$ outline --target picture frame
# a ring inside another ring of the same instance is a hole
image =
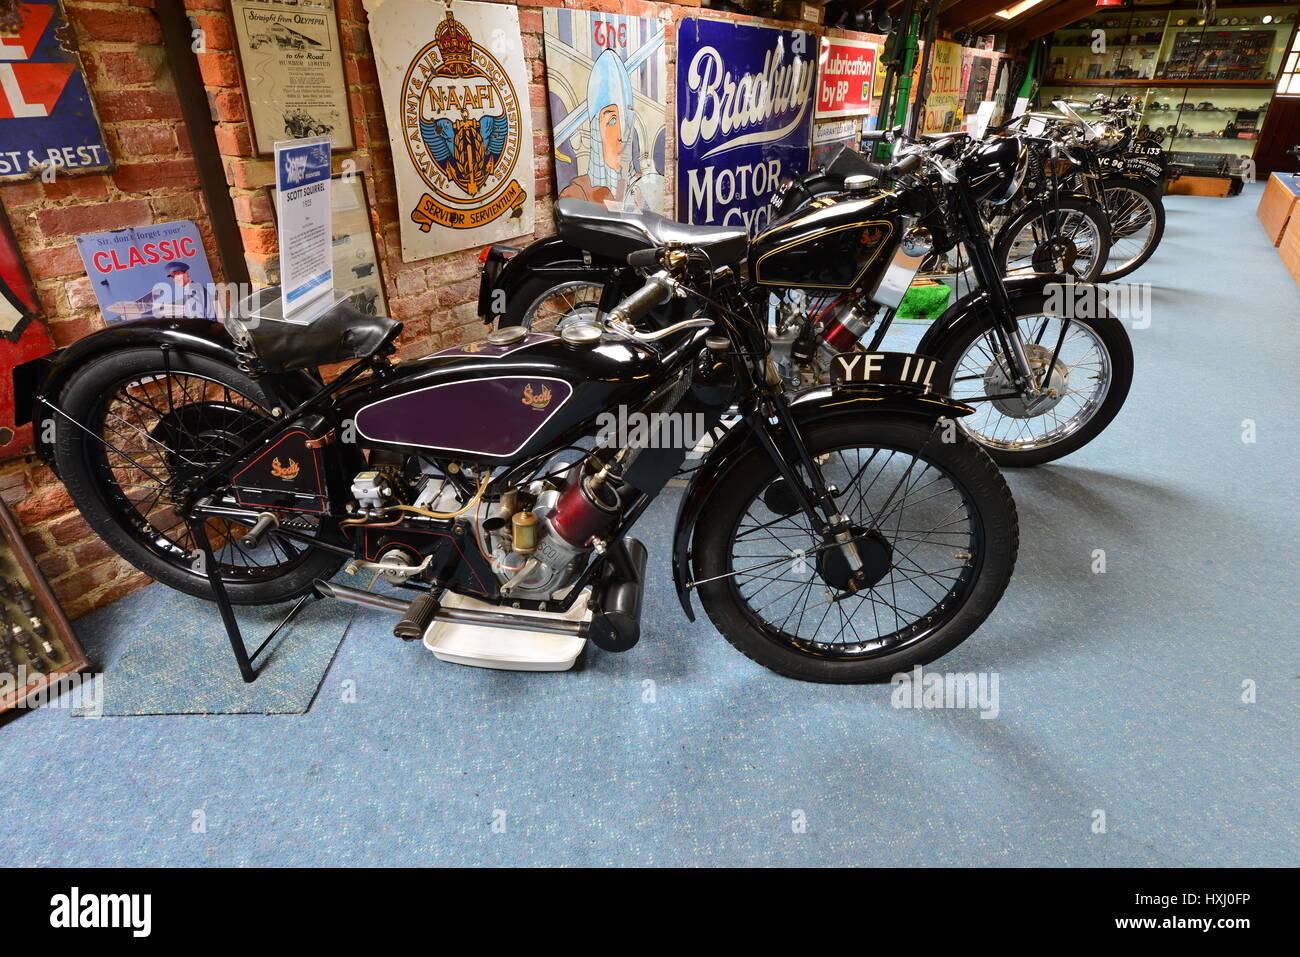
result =
[[[7,590],[12,590],[12,583],[25,590],[46,627],[48,640],[62,651],[58,666],[19,687],[0,686],[0,715],[20,707],[64,676],[78,673],[89,668],[90,662],[43,574],[30,552],[7,506],[0,502],[0,578],[4,579]],[[7,597],[0,600],[6,619],[13,619],[24,612],[17,602]],[[6,622],[3,639],[9,649],[14,649],[8,638],[9,626]],[[40,645],[39,638],[33,635],[34,644]]]
[[[364,172],[336,173],[331,178],[333,268],[335,293],[346,292],[357,309],[368,314],[387,315],[387,299],[384,274],[373,220],[370,215],[371,195]],[[272,210],[276,209],[276,187],[268,184],[265,188]],[[362,217],[365,222],[365,231],[360,230]]]
[[[331,153],[351,152],[356,149],[352,106],[343,65],[342,34],[336,0],[307,0],[291,5],[275,0],[224,0],[231,25],[241,89],[254,156],[272,157],[275,142],[319,135],[331,135]],[[325,61],[314,70],[307,67],[307,55],[323,46]],[[319,15],[323,23],[310,22]],[[322,94],[333,101],[322,102]],[[278,111],[279,119],[270,118]]]

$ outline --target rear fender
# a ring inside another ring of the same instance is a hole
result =
[[[55,400],[74,373],[88,362],[112,352],[131,348],[166,345],[181,352],[201,355],[234,366],[239,365],[233,342],[221,323],[202,319],[152,319],[114,325],[89,335],[62,349],[13,369],[18,423],[35,422],[34,443],[37,454],[45,463],[53,464],[52,432],[39,424],[50,412],[45,400]],[[306,371],[263,377],[260,382],[276,401],[298,404],[320,388],[319,380]]]
[[[752,448],[750,426],[743,420],[734,426],[715,445],[692,475],[679,509],[674,530],[672,564],[677,595],[689,620],[694,621],[695,617],[686,584],[695,577],[690,556],[695,527],[714,493],[724,494],[730,474]],[[821,388],[804,391],[791,399],[791,413],[800,431],[834,418],[877,413],[907,414],[933,420],[945,417],[961,417],[974,412],[970,407],[939,396],[923,395],[904,388],[878,386],[844,391]]]
[[[505,313],[506,306],[515,296],[526,281],[538,275],[544,275],[556,282],[585,281],[603,284],[613,271],[626,265],[582,250],[565,242],[558,237],[549,237],[533,243],[505,259],[509,247],[493,247],[502,253],[489,252],[480,286],[478,309],[479,318],[489,326]]]

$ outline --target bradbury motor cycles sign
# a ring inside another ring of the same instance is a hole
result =
[[[516,7],[495,4],[453,3],[444,7],[423,0],[365,0],[392,144],[401,217],[402,259],[410,261],[533,232],[534,175],[531,113],[524,101],[527,89]]]
[[[817,42],[811,33],[688,17],[679,24],[677,62],[678,148],[677,215],[689,223],[730,225],[756,232],[766,223],[769,196],[784,178],[806,172],[810,148]]]

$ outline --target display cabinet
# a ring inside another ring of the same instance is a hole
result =
[[[1154,139],[1187,165],[1234,169],[1253,154],[1296,21],[1298,5],[1240,6],[1220,4],[1211,20],[1200,19],[1194,6],[1157,7],[1143,5],[1120,11],[1103,10],[1053,34],[1048,77],[1043,81],[1039,99],[1044,102],[1063,97],[1087,100],[1102,91],[1110,98],[1129,93],[1144,109],[1144,125]],[[1104,35],[1104,46],[1096,41]]]

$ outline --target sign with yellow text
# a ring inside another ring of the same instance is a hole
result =
[[[532,126],[517,7],[498,4],[455,2],[447,6],[423,0],[364,0],[377,63],[395,169],[403,260],[408,262],[523,235],[533,232],[535,182]]]
[[[929,93],[925,106],[922,132],[928,133],[953,131],[961,128],[962,114],[961,89],[962,56],[959,44],[946,41],[935,41],[929,64]]]

